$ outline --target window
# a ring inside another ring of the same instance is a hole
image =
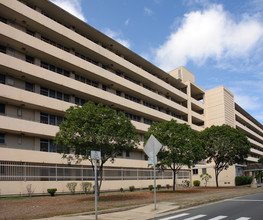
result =
[[[42,112],[40,114],[40,123],[48,124],[52,125],[56,125],[59,126],[60,124],[64,119],[63,117],[54,115],[50,115]]]
[[[25,90],[29,91],[34,92],[34,84],[26,82],[25,83]]]
[[[0,133],[0,144],[5,144],[5,133]]]
[[[50,120],[49,124],[52,125],[56,125],[56,116],[54,115],[50,115],[49,118]]]
[[[53,142],[52,140],[44,139],[40,139],[40,151],[49,152],[57,152],[56,147],[56,146]]]
[[[49,96],[53,98],[56,98],[56,91],[50,89],[49,92]]]
[[[129,95],[127,94],[125,94],[125,98],[135,102],[140,103],[140,99],[137,98]]]
[[[5,84],[6,80],[6,79],[5,75],[1,74],[0,75],[0,83]]]
[[[34,57],[33,57],[26,55],[26,62],[28,62],[34,64]]]
[[[69,102],[70,102],[70,95],[66,94],[64,94],[64,101]]]
[[[0,21],[4,23],[7,23],[7,19],[6,19],[2,17],[0,17]]]
[[[60,122],[63,122],[64,118],[63,120],[63,117],[57,116],[57,124],[58,126],[62,123]]]
[[[202,168],[202,174],[206,174],[207,173],[207,169],[206,168]]]
[[[117,90],[116,91],[116,95],[121,96],[121,91]]]
[[[198,169],[193,169],[193,175],[198,175]]]
[[[40,139],[40,151],[43,151],[48,152],[48,147],[49,143],[48,140],[44,139]]]
[[[41,61],[41,62],[40,66],[46,69],[48,69],[49,68],[48,63]]]
[[[43,95],[48,96],[48,89],[47,88],[41,87],[40,90],[40,94]]]
[[[130,156],[130,151],[126,151],[126,158],[129,158]]]
[[[128,113],[124,113],[126,114],[124,115],[132,120],[140,122],[141,121],[141,117],[139,116]]]
[[[57,152],[56,146],[51,139],[49,142],[49,152]]]
[[[57,99],[62,100],[62,93],[61,92],[57,92]]]
[[[0,51],[1,53],[5,53],[6,55],[6,47],[1,45],[0,46]]]
[[[42,113],[41,111],[40,116],[40,123],[48,124],[48,114]]]
[[[26,31],[27,34],[34,36],[35,34],[36,33],[28,29]]]
[[[1,103],[0,104],[0,114],[5,114],[5,104]]]
[[[150,125],[152,125],[154,123],[153,120],[148,119],[144,118],[144,123]]]
[[[102,89],[105,91],[107,91],[107,86],[106,85],[102,85]]]
[[[70,76],[70,72],[61,68],[45,62],[43,61],[42,60],[40,65],[41,67],[57,73],[68,77]]]
[[[80,105],[84,105],[87,101],[83,99],[76,97],[75,98],[75,104]]]

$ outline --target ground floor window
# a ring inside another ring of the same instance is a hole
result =
[[[198,169],[193,169],[193,175],[198,175]]]

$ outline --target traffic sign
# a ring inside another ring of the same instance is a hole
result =
[[[101,152],[99,151],[91,151],[91,159],[94,160],[101,160]]]
[[[158,153],[162,146],[162,144],[152,135],[151,135],[146,144],[144,148],[144,151],[150,159],[151,157],[154,162],[154,159],[153,159]]]

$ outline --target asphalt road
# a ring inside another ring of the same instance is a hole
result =
[[[201,206],[191,209],[186,210],[181,212],[177,212],[173,214],[159,218],[158,220],[213,220],[251,220],[263,220],[263,193],[260,193],[252,195],[232,199],[224,200],[224,201],[208,205]]]

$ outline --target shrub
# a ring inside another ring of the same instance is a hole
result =
[[[151,192],[154,188],[154,186],[153,185],[149,185],[148,187]]]
[[[67,183],[66,187],[67,187],[72,194],[75,194],[75,192],[77,184],[76,182],[70,182],[72,183]]]
[[[236,186],[245,185],[251,184],[252,180],[252,177],[250,176],[236,176],[235,178],[235,182]]]
[[[86,194],[91,191],[92,185],[92,183],[90,182],[82,182],[81,185],[82,191]]]
[[[199,187],[200,185],[200,181],[198,180],[194,180],[193,182],[194,186]]]
[[[135,188],[134,186],[130,186],[129,188],[130,192],[132,192],[136,189]]]
[[[47,189],[47,192],[52,196],[54,196],[57,190],[56,188],[49,188],[51,189]]]
[[[157,186],[157,190],[160,190],[161,189],[161,185],[159,183]]]
[[[166,184],[166,188],[169,189],[170,187],[170,185],[168,184]]]
[[[186,180],[182,181],[182,183],[185,187],[189,187],[190,185],[190,181],[189,180]]]
[[[124,189],[122,188],[120,188],[120,192],[124,192]]]

